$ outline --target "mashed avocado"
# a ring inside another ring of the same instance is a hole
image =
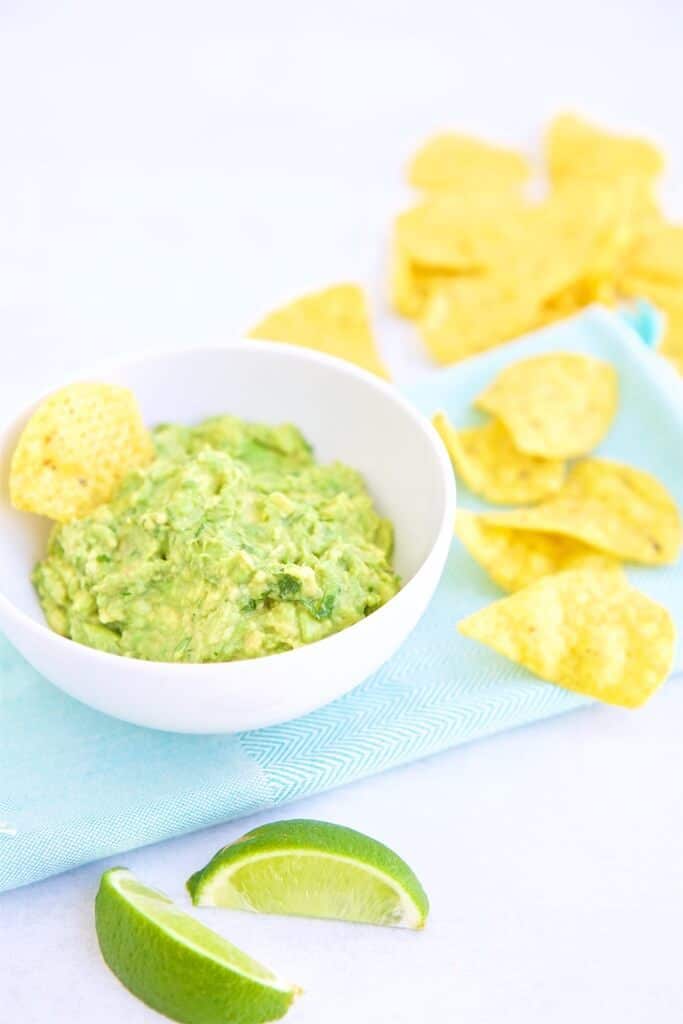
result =
[[[371,613],[399,590],[399,580],[391,565],[393,526],[378,516],[359,473],[340,463],[316,465],[309,444],[292,424],[270,427],[222,415],[191,428],[164,424],[152,432],[157,456],[151,465],[128,476],[112,501],[83,519],[54,527],[46,558],[36,566],[33,579],[49,625],[56,631],[86,645],[117,654],[157,661],[213,662],[256,657],[295,648],[341,630]]]

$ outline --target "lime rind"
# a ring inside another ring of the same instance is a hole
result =
[[[217,963],[223,965],[228,964],[230,968],[247,978],[268,982],[272,987],[287,991],[291,987],[269,969],[260,964],[220,935],[180,910],[166,894],[141,884],[127,869],[113,869],[112,886],[127,900],[133,897],[134,906],[144,915],[157,921],[164,931],[201,955],[209,957]]]
[[[294,819],[263,826],[220,850],[205,867],[188,880],[187,886],[194,904],[220,906],[258,912],[331,918],[416,929],[424,927],[429,909],[427,896],[413,871],[394,851],[362,833],[331,823]]]
[[[184,1024],[261,1024],[278,1019],[286,1013],[299,990],[288,984],[216,933],[180,910],[164,894],[141,885],[127,869],[115,868],[103,874],[96,900],[96,928],[101,950],[106,963],[129,990],[149,1006]]]

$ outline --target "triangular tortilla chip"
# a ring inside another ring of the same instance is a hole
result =
[[[551,178],[555,183],[567,178],[594,179],[610,182],[625,178],[632,178],[652,182],[658,177],[664,166],[663,156],[655,146],[643,139],[609,133],[572,114],[561,114],[550,123],[546,138],[546,152]]]
[[[510,436],[500,421],[493,419],[483,425],[456,430],[442,411],[433,416],[433,424],[444,442],[455,470],[471,492],[493,503],[508,505],[515,504],[529,504],[554,494],[561,488],[565,475],[565,462],[526,455],[516,449]]]
[[[628,274],[643,280],[651,280],[655,285],[670,286],[677,289],[679,293],[683,290],[683,226],[662,222],[644,233],[639,243],[635,245],[628,264]]]
[[[615,557],[595,549],[571,537],[506,528],[488,523],[483,516],[464,509],[459,509],[456,518],[455,532],[472,557],[483,567],[494,582],[506,591],[516,591],[546,576],[572,568],[619,568],[620,562]]]
[[[479,273],[504,267],[524,243],[528,224],[532,218],[531,207],[516,196],[485,196],[465,192],[431,195],[418,204],[400,214],[396,221],[396,241],[414,262],[423,268],[450,272]]]
[[[572,458],[589,453],[603,438],[611,425],[618,408],[618,377],[613,365],[594,357],[576,353],[554,352],[527,358],[509,365],[475,398],[475,406],[502,421],[520,451],[550,459]]]
[[[362,288],[353,284],[339,284],[301,297],[269,314],[248,332],[249,337],[283,342],[310,348],[351,362],[384,378],[388,378],[389,374],[377,351],[372,332],[366,300]]]
[[[586,568],[566,571],[547,577],[475,613],[458,624],[459,632],[481,642],[547,681],[612,704],[632,708],[642,705],[664,681],[671,670],[675,641],[675,628],[668,610],[630,586],[620,570],[598,570]]]
[[[418,265],[401,245],[395,241],[391,255],[389,291],[389,296],[392,306],[400,315],[412,319],[419,318],[431,293],[453,278],[447,273]]]
[[[421,320],[422,337],[431,354],[439,363],[449,364],[487,350],[532,328],[538,322],[539,308],[536,297],[517,289],[514,285],[491,276],[462,276],[435,288],[428,297]]]
[[[429,191],[452,191],[463,190],[480,194],[487,191],[502,193],[513,191],[519,191],[530,175],[530,166],[523,156],[516,151],[492,145],[472,137],[456,133],[443,133],[430,138],[414,155],[408,167],[408,181],[415,187]]]
[[[41,514],[60,522],[67,522],[87,515],[110,498],[128,473],[152,462],[154,448],[150,434],[143,422],[135,395],[128,388],[96,382],[78,382],[50,394],[37,408],[22,431],[12,458],[9,482],[11,501],[19,509]]]
[[[610,460],[592,458],[576,463],[567,478],[565,485],[556,495],[534,507],[485,515],[485,522],[518,530],[528,530],[570,537],[623,560],[646,565],[672,564],[678,559],[682,537],[680,513],[674,499],[660,481],[645,471]]]

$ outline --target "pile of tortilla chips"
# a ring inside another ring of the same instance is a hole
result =
[[[660,350],[683,374],[683,226],[668,224],[658,207],[655,189],[664,164],[659,149],[646,140],[610,134],[569,113],[556,117],[547,130],[545,146],[549,189],[544,199],[533,202],[525,192],[534,170],[524,156],[514,151],[454,132],[430,138],[412,158],[407,171],[408,182],[421,193],[419,201],[396,218],[391,255],[390,290],[392,305],[401,315],[416,321],[428,350],[438,362],[448,364],[486,350],[523,333],[570,315],[594,301],[608,304],[648,297],[666,315],[666,332]],[[309,293],[269,314],[249,332],[250,336],[301,345],[343,358],[381,376],[388,376],[373,337],[365,297],[357,285],[341,284]]]
[[[452,363],[572,313],[594,301],[613,304],[621,299],[648,298],[666,314],[667,326],[661,350],[683,373],[683,227],[667,223],[657,206],[655,187],[664,165],[660,151],[646,140],[610,134],[570,114],[557,116],[547,130],[545,150],[550,190],[544,199],[533,203],[523,192],[533,169],[519,153],[456,134],[445,133],[429,140],[414,156],[408,168],[408,182],[423,193],[417,204],[397,217],[392,246],[390,291],[393,307],[401,314],[416,321],[429,351],[440,363]]]
[[[600,359],[576,353],[551,353],[511,363],[475,399],[475,406],[493,417],[481,426],[456,429],[441,412],[433,420],[447,448],[456,473],[472,492],[492,503],[527,506],[482,514],[460,509],[456,523],[456,536],[497,585],[513,593],[460,623],[461,632],[488,645],[547,680],[611,703],[633,708],[643,703],[667,677],[673,659],[674,629],[669,612],[627,584],[621,565],[627,562],[655,567],[677,561],[683,537],[679,510],[665,487],[646,471],[590,455],[609,429],[618,407],[618,379],[613,367]]]

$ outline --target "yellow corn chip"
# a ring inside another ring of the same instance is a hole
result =
[[[516,255],[521,283],[535,290],[542,302],[552,304],[564,293],[572,293],[580,306],[614,296],[616,283],[631,249],[651,215],[651,202],[645,203],[641,191],[634,189],[630,180],[617,182],[608,186],[602,183],[568,180],[555,189],[547,200],[538,207],[529,222],[530,228],[526,247]]]
[[[249,337],[283,342],[310,348],[350,361],[386,379],[388,374],[377,351],[372,333],[367,305],[362,289],[354,284],[340,284],[304,296],[272,312],[248,332]]]
[[[452,363],[489,349],[520,334],[536,325],[539,317],[539,307],[535,296],[517,288],[513,283],[489,277],[463,277],[436,287],[428,297],[421,320],[421,332],[426,345],[433,357],[442,364]]]
[[[390,297],[393,308],[401,315],[415,320],[420,316],[431,293],[452,278],[445,272],[423,267],[414,262],[400,245],[396,244],[393,249],[390,277]]]
[[[657,226],[646,232],[634,249],[629,260],[628,273],[638,278],[683,290],[683,225],[675,225],[661,222]]]
[[[676,503],[663,485],[649,473],[615,462],[602,459],[588,459],[573,466],[564,486],[557,495],[532,508],[487,515],[484,522],[513,529],[536,531],[569,537],[625,560],[648,565],[668,564],[676,561],[681,543],[681,520]]]
[[[620,572],[584,568],[570,570],[546,577],[516,593],[480,610],[459,623],[458,629],[464,635],[485,644],[545,680],[608,703],[629,708],[641,706],[667,678],[672,666],[675,641],[675,628],[668,610],[631,586]]]
[[[498,420],[492,420],[481,426],[456,430],[442,411],[433,417],[433,423],[445,444],[455,470],[472,492],[493,503],[508,504],[525,504],[532,503],[557,492],[561,488],[565,475],[565,463],[557,460],[549,460],[523,454],[515,448],[508,433]]]
[[[552,353],[523,360],[506,367],[475,400],[475,406],[499,418],[512,436],[513,442],[520,451],[545,457],[559,459],[576,457],[592,450],[605,435],[617,411],[618,395],[618,380],[616,372],[610,364],[596,358],[574,353]]]
[[[571,568],[617,569],[620,565],[618,559],[592,548],[573,538],[513,529],[490,524],[481,516],[461,508],[457,513],[455,532],[473,558],[483,567],[494,582],[506,591],[516,591],[546,576]]]
[[[676,286],[668,282],[641,277],[628,270],[619,280],[619,291],[622,296],[629,298],[647,298],[663,311],[679,308],[683,303],[683,285]]]
[[[643,139],[611,134],[571,114],[564,114],[557,117],[551,122],[546,139],[546,152],[551,179],[555,182],[568,178],[595,179],[610,182],[625,178],[639,179],[652,183],[660,174],[664,165],[662,154],[655,146]]]
[[[513,255],[515,246],[523,245],[526,223],[530,215],[530,207],[515,196],[484,196],[446,193],[430,196],[419,204],[401,214],[396,221],[396,241],[414,263],[423,268],[470,273],[486,271],[499,267],[504,268]]]
[[[580,310],[586,304],[585,295],[581,284],[576,284],[562,290],[549,298],[543,305],[543,311],[550,321],[568,317]]]
[[[150,463],[153,456],[153,444],[143,421],[134,395],[126,388],[97,383],[80,382],[61,389],[44,400],[27,423],[20,437],[12,459],[9,484],[12,503],[19,509],[42,514],[62,523],[87,515],[99,505],[109,500],[124,477],[132,470]]]
[[[671,305],[666,311],[666,324],[663,339],[657,351],[670,361],[679,373],[683,374],[683,298],[678,306]]]
[[[415,268],[409,257],[399,245],[394,245],[391,257],[389,289],[391,305],[401,315],[408,318],[416,318],[420,313],[423,307],[425,297]]]
[[[491,145],[471,137],[455,133],[443,133],[430,138],[418,151],[409,164],[408,177],[410,184],[426,191],[452,191],[463,190],[476,193],[493,192],[519,191],[530,175],[530,166],[523,156],[513,150]]]
[[[569,317],[577,313],[587,305],[596,302],[609,307],[614,306],[618,300],[616,286],[607,280],[599,281],[583,280],[553,296],[543,304],[541,312],[541,324],[547,325]]]

